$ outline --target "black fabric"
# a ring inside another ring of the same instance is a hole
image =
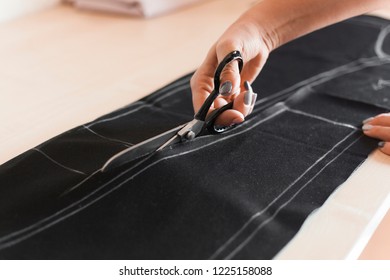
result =
[[[377,141],[364,136],[359,128],[362,120],[390,109],[390,95],[386,82],[389,78],[390,44],[387,38],[390,22],[374,17],[362,16],[323,29],[289,43],[272,53],[264,70],[253,86],[260,98],[252,115],[241,125],[221,135],[207,135],[162,151],[153,156],[106,173],[98,171],[108,158],[127,147],[192,119],[193,115],[189,82],[190,74],[133,104],[62,134],[0,166],[0,259],[267,259],[274,257],[297,232],[307,216],[322,204],[337,187],[346,180],[376,146]]]

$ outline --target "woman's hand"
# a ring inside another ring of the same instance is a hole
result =
[[[363,126],[362,128],[365,135],[382,140],[382,141],[378,143],[379,148],[384,154],[390,155],[390,113],[385,113],[374,117],[367,119],[363,122]]]
[[[229,125],[242,122],[250,110],[247,104],[249,100],[245,97],[243,85],[245,81],[252,82],[261,71],[271,51],[281,45],[298,37],[330,24],[383,7],[390,6],[390,2],[386,0],[325,0],[321,1],[311,0],[262,0],[241,16],[236,22],[231,25],[210,50],[204,62],[195,73],[191,81],[191,86],[193,97],[193,106],[196,113],[214,88],[213,81],[214,72],[221,61],[227,54],[236,50],[241,52],[244,62],[244,67],[240,77],[237,62],[232,63],[226,67],[222,74],[220,91],[221,96],[216,99],[211,109],[220,107],[234,99],[233,109],[224,111],[215,123],[219,125]]]
[[[213,81],[215,69],[225,56],[235,50],[240,51],[244,61],[244,66],[240,75],[237,61],[234,61],[227,65],[221,74],[221,85],[219,89],[220,95],[216,99],[213,106],[210,109],[218,108],[234,100],[233,108],[222,113],[215,123],[218,125],[227,126],[243,122],[253,107],[255,96],[251,94],[245,94],[246,90],[244,86],[244,81],[252,82],[259,73],[266,61],[270,52],[269,39],[262,35],[259,27],[249,19],[245,18],[241,18],[227,30],[215,44],[211,48],[205,60],[192,77],[191,82],[191,87],[193,95],[193,104],[195,112],[197,112],[213,89],[214,85]]]

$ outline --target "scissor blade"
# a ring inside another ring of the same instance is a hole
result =
[[[169,141],[169,144],[173,144],[179,142],[181,138],[177,136],[175,140],[176,133],[185,125],[181,125],[177,127],[158,135],[141,142],[122,151],[118,153],[109,159],[102,167],[101,171],[104,172],[123,165],[127,163],[162,149],[161,146],[162,146]]]

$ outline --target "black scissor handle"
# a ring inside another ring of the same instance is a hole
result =
[[[214,89],[212,92],[205,101],[204,103],[196,114],[194,118],[201,121],[205,121],[206,117],[211,106],[214,101],[218,96],[219,94],[220,80],[220,76],[222,72],[226,65],[235,60],[237,60],[239,65],[239,72],[241,72],[243,65],[243,60],[241,55],[239,51],[236,50],[228,54],[221,62],[218,66],[215,72],[214,79]]]
[[[235,126],[233,125],[229,126],[219,127],[215,126],[215,122],[219,115],[223,113],[225,111],[233,108],[233,102],[230,102],[221,107],[217,109],[216,109],[209,114],[206,119],[206,127],[209,132],[209,133],[216,134],[221,133]]]

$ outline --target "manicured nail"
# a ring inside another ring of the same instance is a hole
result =
[[[256,102],[257,98],[257,94],[255,93],[254,92],[252,99],[252,104],[250,105],[254,106]]]
[[[362,128],[364,131],[368,131],[368,130],[372,129],[373,126],[369,124],[364,124],[362,127]]]
[[[255,103],[257,99],[257,95],[255,92],[252,97],[252,101],[250,111],[249,109],[248,115],[251,114],[254,108]]]
[[[363,124],[365,124],[369,122],[375,118],[371,117],[369,118],[368,118],[362,121]]]
[[[379,149],[380,148],[383,148],[385,146],[386,142],[382,141],[381,140],[378,144]]]
[[[244,97],[244,104],[248,106],[249,105],[253,102],[252,101],[253,93],[249,91],[246,91]]]
[[[245,81],[244,84],[244,86],[247,91],[251,91],[252,94],[253,92],[252,87],[251,87],[249,82],[247,81]]]
[[[253,91],[248,81],[245,81],[244,84],[244,86],[246,90],[246,92],[244,96],[244,104],[246,105],[250,105],[252,103]]]
[[[231,82],[229,81],[227,81],[223,83],[220,87],[219,91],[221,95],[225,96],[229,96],[231,93],[233,87]]]

